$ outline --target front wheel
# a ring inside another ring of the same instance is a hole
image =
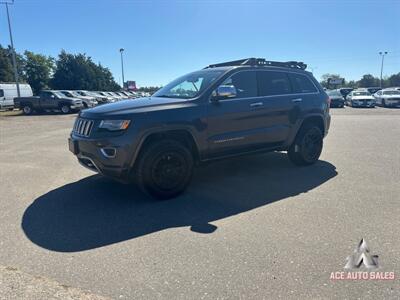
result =
[[[289,149],[288,152],[289,159],[295,164],[304,166],[314,164],[319,158],[322,151],[323,145],[323,136],[320,128],[312,124],[308,124],[301,128],[296,137],[294,142]]]
[[[153,143],[146,147],[139,157],[135,171],[135,177],[140,188],[151,196],[158,199],[169,199],[177,196],[183,192],[191,181],[194,163],[192,154],[186,146],[174,140],[161,140]]]
[[[25,115],[31,115],[33,113],[33,109],[31,105],[27,104],[23,106],[22,109],[22,110]]]
[[[62,105],[60,109],[62,110],[60,111],[64,114],[67,114],[71,112],[71,109],[69,105],[63,104],[65,105]]]

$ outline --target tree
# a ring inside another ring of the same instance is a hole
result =
[[[400,71],[399,73],[391,75],[386,81],[387,82],[386,86],[395,87],[400,87]]]
[[[370,74],[365,74],[357,83],[358,87],[369,87],[380,86],[380,80],[372,75]]]
[[[8,49],[4,48],[0,45],[0,82],[14,82],[14,75],[12,63],[9,57],[9,54]]]
[[[51,81],[51,86],[55,89],[71,89],[94,90],[106,90],[113,91],[121,89],[121,88],[115,81],[110,71],[100,64],[95,64],[90,57],[86,56],[86,54],[70,54],[62,50],[56,62],[56,68],[53,79]]]
[[[25,51],[25,73],[26,79],[32,88],[35,94],[39,93],[42,89],[48,88],[49,83],[51,74],[54,68],[54,59],[40,54],[35,54],[29,51]]]

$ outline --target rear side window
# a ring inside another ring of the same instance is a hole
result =
[[[292,73],[288,74],[292,84],[294,93],[310,93],[317,92],[316,88],[309,78],[304,75]]]
[[[285,94],[291,94],[291,86],[288,78],[286,73],[282,72],[266,71],[258,71],[258,86],[259,96],[267,96]]]
[[[234,98],[243,98],[256,97],[257,95],[257,85],[256,72],[254,71],[243,71],[235,74],[230,77],[223,82],[222,85],[234,86],[236,90],[237,96]]]

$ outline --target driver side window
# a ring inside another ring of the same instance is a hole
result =
[[[241,98],[257,97],[257,86],[256,71],[241,71],[233,75],[225,80],[220,86],[233,86],[236,90],[236,96],[229,99],[236,98],[234,99]]]

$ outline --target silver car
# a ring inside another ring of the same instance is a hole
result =
[[[375,93],[374,96],[377,105],[379,105],[383,107],[400,107],[400,91],[395,89],[384,89]]]
[[[353,107],[367,107],[371,108],[375,107],[375,98],[365,89],[360,89],[358,90],[354,90],[347,95],[346,100],[346,105]]]

